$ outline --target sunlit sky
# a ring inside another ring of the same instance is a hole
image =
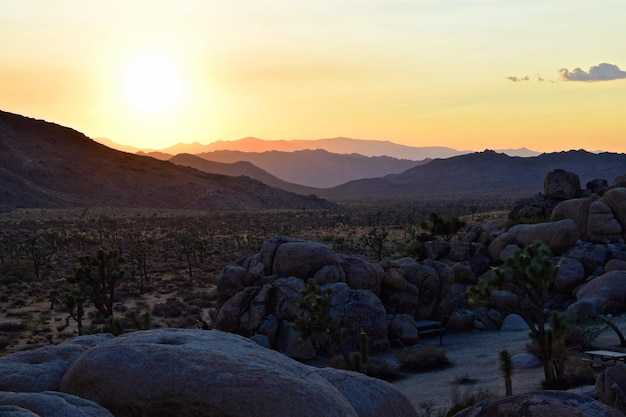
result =
[[[525,147],[542,152],[576,149],[626,152],[626,2],[620,0],[573,1],[569,0],[302,0],[149,0],[2,0],[0,19],[0,109],[69,126],[93,138],[105,137],[122,144],[157,150],[180,142],[231,140],[252,136],[264,139],[316,139],[342,136],[355,138],[385,140],[413,146],[446,146],[462,150],[504,149]]]

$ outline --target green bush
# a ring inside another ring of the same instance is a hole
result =
[[[445,368],[451,364],[444,351],[433,345],[425,345],[422,349],[405,348],[396,354],[396,357],[400,364],[400,369],[405,371],[414,372],[422,372]]]

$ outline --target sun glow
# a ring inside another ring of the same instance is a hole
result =
[[[164,56],[156,54],[147,54],[136,57],[129,65],[124,75],[124,89],[127,100],[136,110],[149,113],[161,113],[170,111],[179,106],[182,98],[183,84],[179,69],[173,62]]]

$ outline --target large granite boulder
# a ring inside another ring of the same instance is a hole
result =
[[[12,416],[17,417],[35,416],[46,417],[114,417],[109,411],[96,403],[82,398],[60,392],[46,391],[40,393],[30,392],[0,392],[0,416],[4,417],[8,417]]]
[[[599,314],[616,313],[620,313],[626,311],[626,305],[623,303],[626,298],[626,270],[615,270],[606,273],[593,279],[579,289],[576,293],[577,302],[587,301],[593,304]]]
[[[577,174],[561,169],[555,169],[547,174],[544,180],[544,191],[543,193],[546,198],[556,200],[566,200],[579,197],[581,188],[579,178]]]
[[[371,378],[359,373],[331,368],[316,369],[316,373],[332,384],[352,405],[359,417],[416,417],[416,411],[410,401],[405,395],[388,383],[379,379]]]
[[[455,417],[549,417],[624,417],[623,413],[616,409],[590,397],[563,391],[538,391],[525,394],[508,396],[496,400],[478,403],[456,414]]]
[[[513,244],[520,246],[527,246],[539,240],[549,246],[551,250],[555,255],[559,255],[575,244],[579,237],[578,229],[573,219],[564,219],[559,221],[531,224],[518,224],[513,226],[493,240],[488,247],[488,253],[492,259],[500,259],[500,252],[504,250],[508,245]]]
[[[573,198],[575,199],[566,200],[559,203],[552,212],[551,217],[551,221],[556,221],[566,219],[570,219],[575,222],[579,236],[584,237],[587,233],[587,226],[589,214],[589,210],[592,200],[589,198]]]
[[[593,242],[604,243],[618,242],[618,241],[622,240],[622,227],[615,217],[613,212],[610,206],[601,200],[592,202],[589,208],[589,213],[586,230],[587,229],[586,240]]]
[[[20,392],[31,392],[58,391],[63,377],[67,369],[76,358],[86,350],[99,343],[114,337],[109,334],[100,334],[73,338],[63,343],[15,353],[11,355],[0,358],[0,390]]]
[[[243,337],[215,330],[160,329],[125,334],[97,345],[85,352],[73,363],[64,376],[61,386],[61,391],[94,401],[118,416],[157,416],[161,417],[176,416],[253,416],[260,417],[303,416],[354,417],[358,415],[348,400],[326,380],[315,373],[311,367],[299,363],[278,352],[266,349]]]
[[[621,225],[624,230],[626,230],[626,187],[616,187],[618,188],[613,188],[605,192],[601,200],[607,204],[611,209],[614,214],[616,219]]]
[[[274,254],[271,271],[279,277],[284,277],[295,276],[305,280],[313,278],[318,271],[324,267],[330,265],[336,265],[338,262],[337,257],[333,250],[327,246],[322,244],[308,241],[298,241],[294,242],[286,242],[278,246]]]

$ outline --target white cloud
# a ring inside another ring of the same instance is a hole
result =
[[[561,81],[580,81],[585,82],[614,80],[619,79],[626,79],[626,71],[622,71],[617,65],[605,63],[602,63],[596,66],[592,66],[587,73],[579,67],[571,71],[565,68],[558,70]]]

